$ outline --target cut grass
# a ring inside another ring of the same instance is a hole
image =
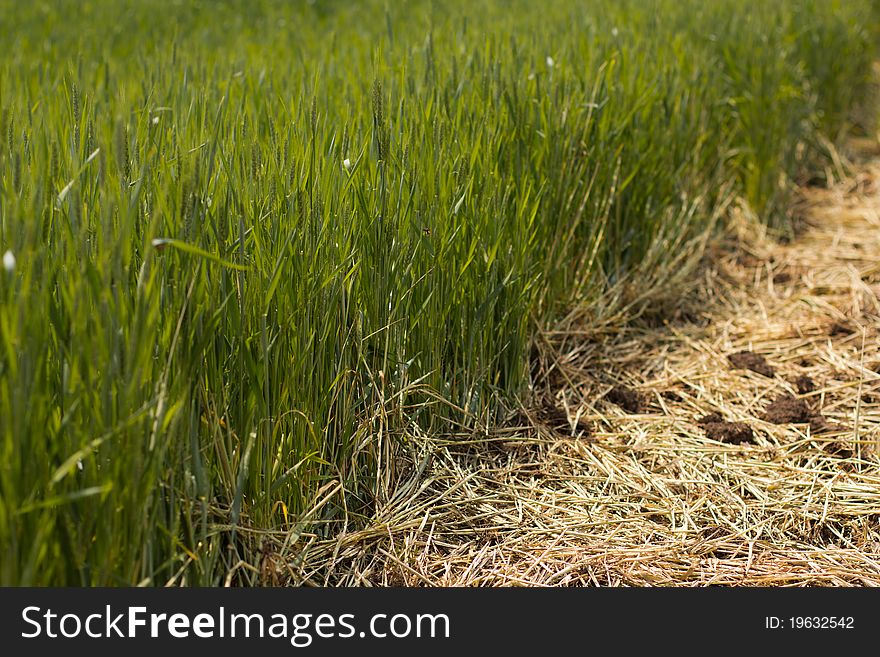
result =
[[[155,1],[34,4],[0,1],[0,32],[13,36],[0,61],[0,249],[14,253],[16,265],[0,282],[0,584],[260,583],[266,536],[283,534],[288,547],[362,523],[397,495],[397,449],[406,435],[439,435],[485,428],[527,391],[529,342],[535,326],[568,312],[643,313],[648,300],[692,269],[709,234],[735,196],[781,233],[789,184],[844,126],[845,109],[865,98],[876,16],[868,1],[618,2],[581,3],[414,2],[401,8],[378,2],[321,2],[295,7],[278,1],[169,4]]]

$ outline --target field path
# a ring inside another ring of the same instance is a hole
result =
[[[880,585],[880,252],[880,159],[857,165],[854,174],[828,188],[804,188],[798,195],[799,236],[786,245],[741,230],[710,250],[691,290],[673,307],[626,328],[569,328],[545,333],[533,358],[540,403],[501,434],[447,438],[412,437],[413,465],[391,489],[398,493],[382,507],[371,528],[311,543],[304,559],[285,566],[291,582],[364,585]]]

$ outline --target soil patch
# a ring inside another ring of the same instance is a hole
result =
[[[826,453],[844,460],[852,458],[854,454],[849,445],[840,441],[836,441],[825,445],[823,449]]]
[[[828,332],[828,336],[839,336],[850,335],[854,332],[853,328],[845,323],[841,322],[835,322],[829,327]]]
[[[807,394],[813,392],[816,388],[815,384],[812,378],[807,375],[801,375],[794,380],[794,384],[799,394]]]
[[[570,437],[572,432],[571,422],[567,413],[550,402],[547,402],[537,409],[537,418],[549,428],[556,433],[562,434]],[[592,433],[592,426],[586,421],[580,418],[575,425],[575,432],[581,437],[589,437]]]
[[[622,385],[617,385],[610,390],[605,396],[607,400],[617,405],[629,413],[636,414],[642,412],[642,402],[641,395],[635,391]]]
[[[801,423],[809,423],[814,415],[804,400],[796,398],[789,394],[785,393],[777,396],[767,409],[765,415],[766,421],[776,424]]]
[[[785,271],[777,272],[773,277],[773,282],[778,284],[782,284],[790,282],[792,278],[791,274]]]
[[[750,443],[755,443],[755,437],[752,428],[747,424],[740,422],[725,422],[710,423],[703,426],[707,436],[711,439],[721,442],[733,444]]]
[[[755,443],[755,437],[752,429],[748,424],[741,422],[733,422],[725,421],[719,413],[713,412],[697,420],[697,423],[702,426],[706,434],[710,439],[730,444]]]
[[[745,369],[750,370],[767,377],[771,378],[775,376],[775,370],[769,365],[764,357],[753,352],[747,351],[742,351],[728,356],[728,360],[734,369]]]
[[[844,427],[831,422],[821,414],[812,411],[804,400],[796,398],[789,394],[785,393],[777,396],[767,409],[764,417],[766,421],[776,424],[809,424],[813,434],[838,432],[845,431]]]

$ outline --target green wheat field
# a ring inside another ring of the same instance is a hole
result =
[[[832,143],[851,127],[851,110],[868,100],[880,7],[868,0],[550,0],[407,0],[38,1],[0,0],[0,497],[0,585],[256,585],[264,532],[287,532],[286,557],[292,559],[313,539],[369,523],[376,500],[394,495],[391,475],[410,435],[491,429],[528,398],[530,340],[536,330],[577,307],[598,307],[616,285],[633,293],[698,261],[707,237],[719,232],[733,203],[783,237],[790,229],[786,201],[796,179],[820,168]]]

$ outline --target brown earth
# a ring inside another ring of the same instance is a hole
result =
[[[724,422],[709,423],[703,425],[705,431],[708,438],[721,442],[734,444],[749,443],[755,443],[755,437],[752,429],[748,424],[741,422]]]
[[[642,401],[641,396],[638,392],[621,385],[616,385],[605,396],[606,399],[629,413],[636,414],[642,412]]]
[[[803,399],[796,398],[788,393],[782,393],[776,397],[768,407],[765,414],[764,419],[768,422],[776,424],[797,423],[809,423],[814,414]]]
[[[812,392],[817,388],[812,378],[807,375],[800,375],[794,380],[794,384],[797,390],[798,394],[804,395]]]
[[[767,377],[771,378],[775,376],[775,370],[769,365],[764,357],[758,354],[748,351],[741,351],[727,357],[734,369],[745,369],[750,370]]]

